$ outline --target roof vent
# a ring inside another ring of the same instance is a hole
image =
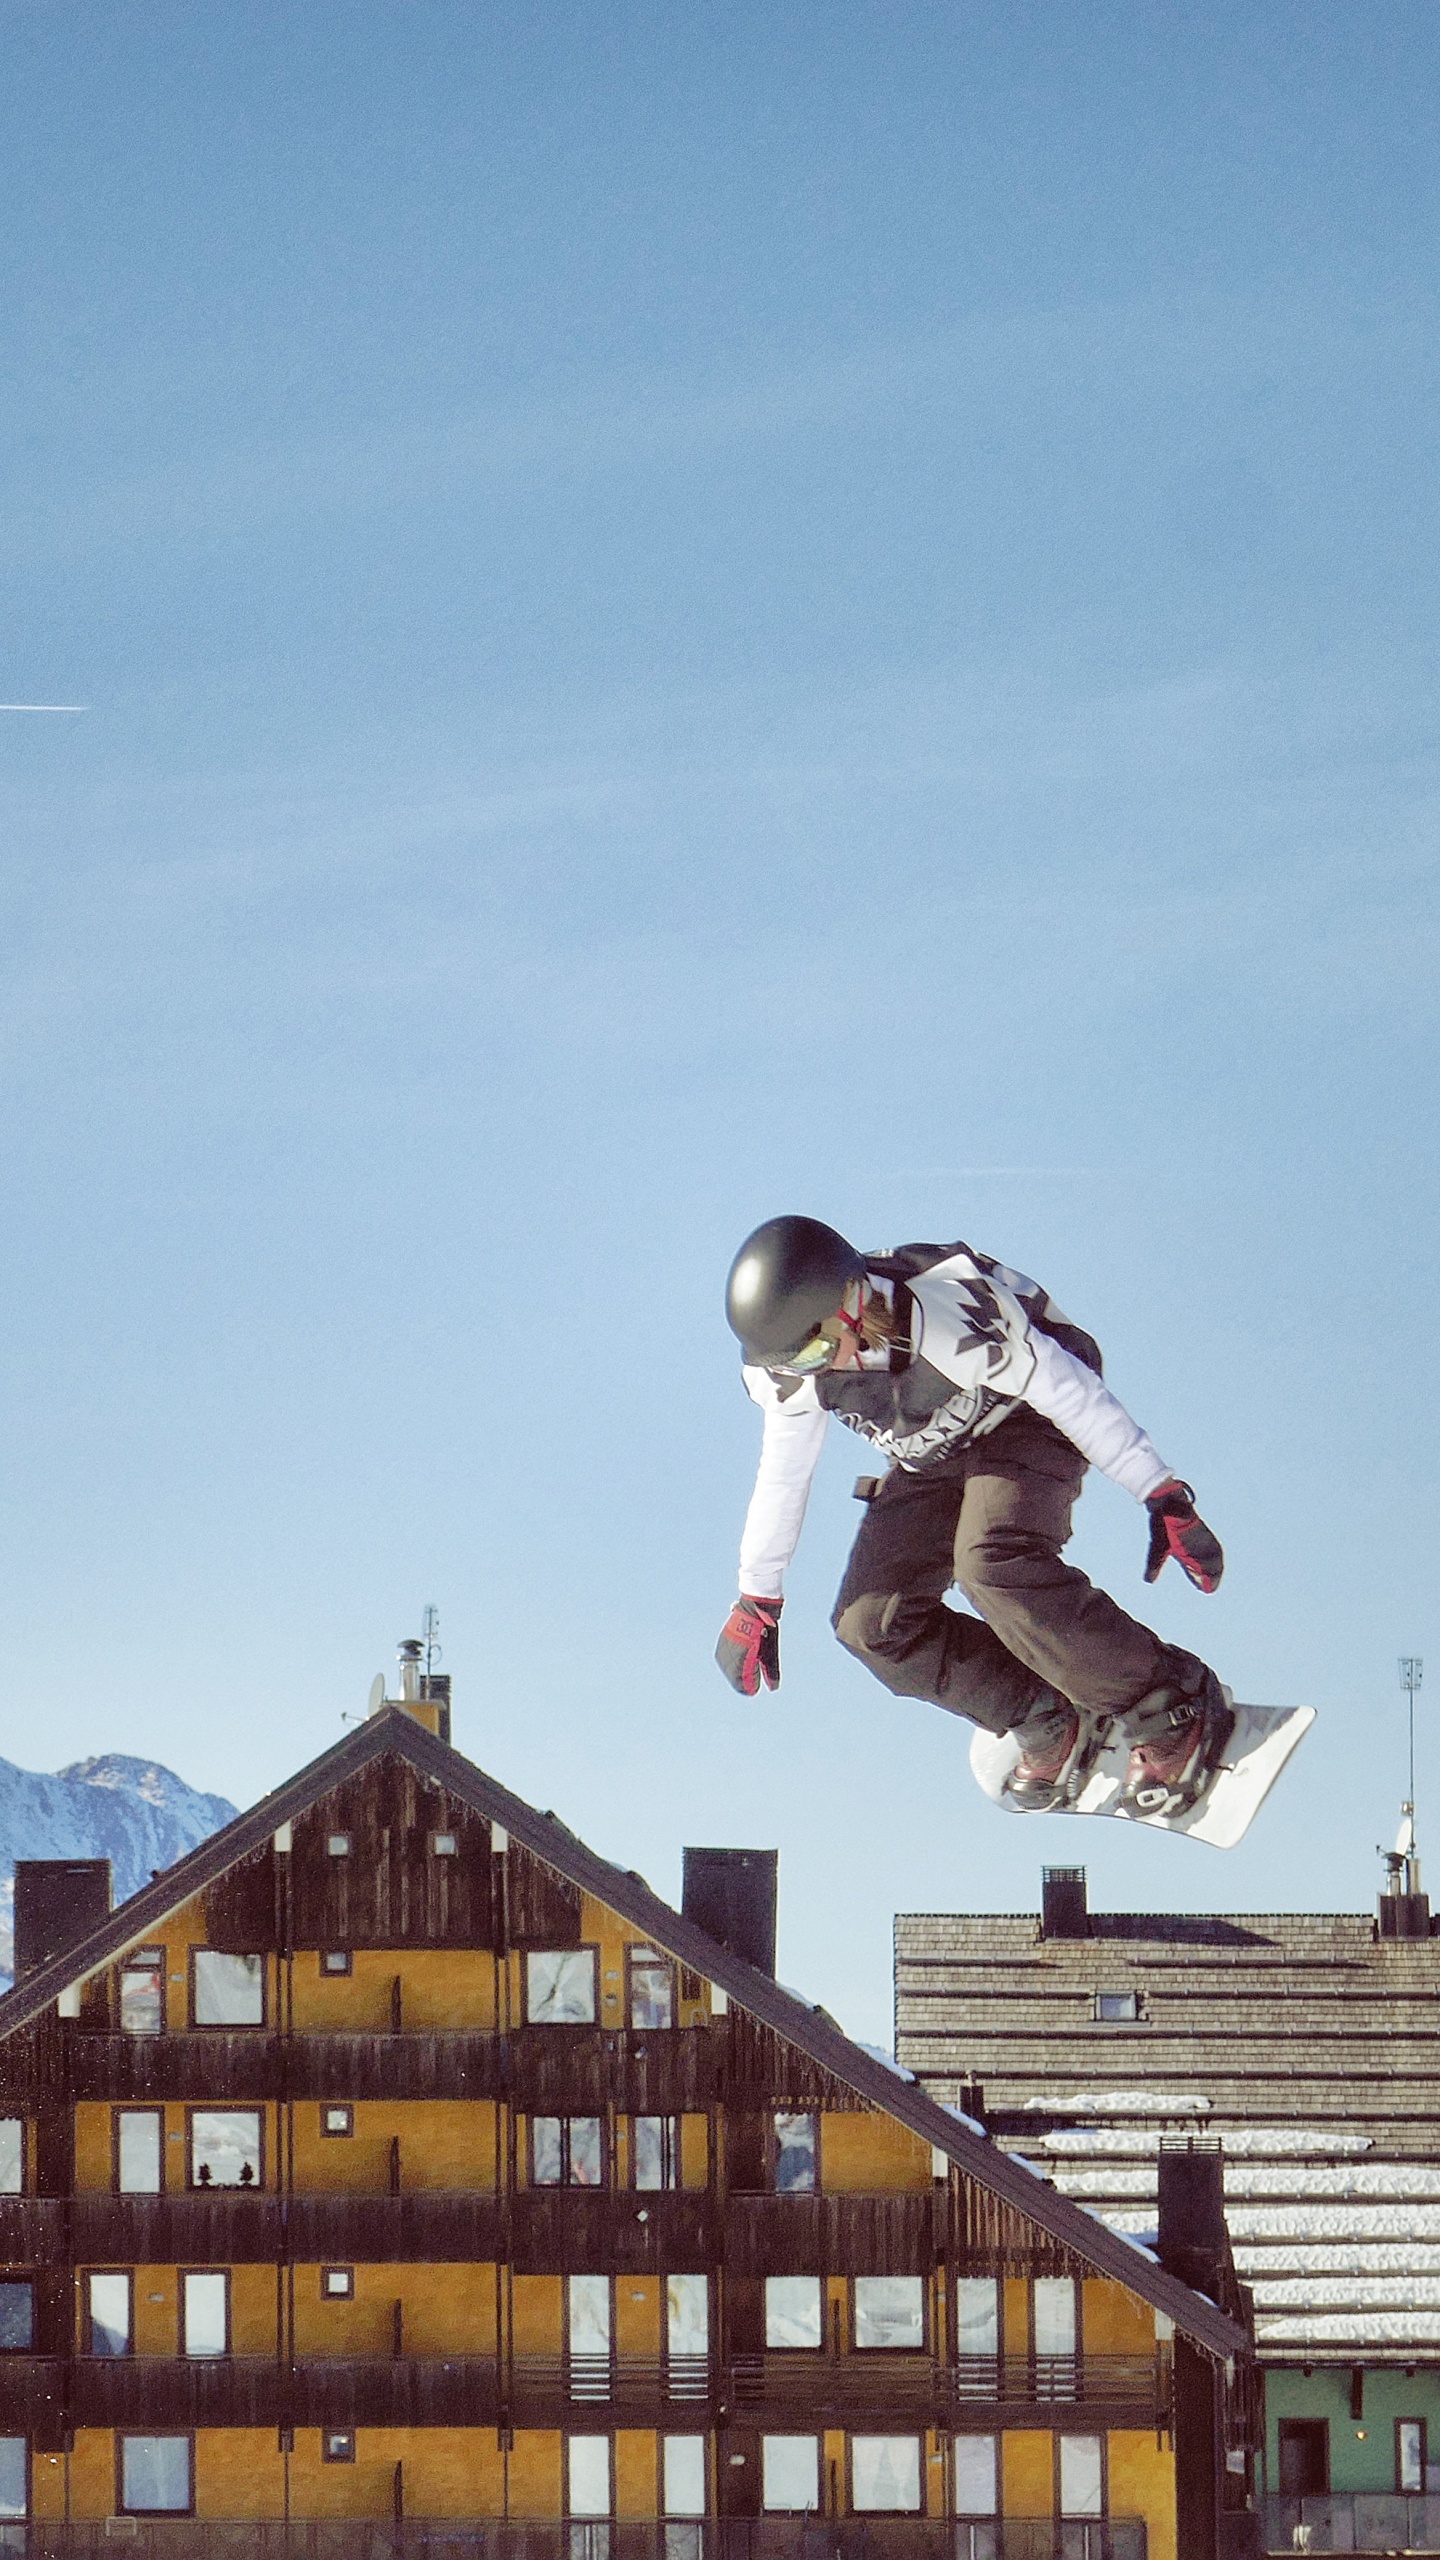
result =
[[[53,1958],[78,1945],[107,1919],[112,1907],[111,1864],[108,1858],[85,1860],[16,1860],[14,1912],[15,1979],[18,1984]]]
[[[721,1946],[773,1978],[776,1961],[778,1850],[686,1847],[683,1853],[682,1913]]]
[[[1046,1867],[1042,1872],[1041,1936],[1047,1939],[1086,1939],[1089,1935],[1086,1871],[1083,1867]]]

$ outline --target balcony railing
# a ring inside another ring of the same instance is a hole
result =
[[[100,2522],[34,2522],[0,2527],[0,2548],[28,2552],[33,2560],[79,2560],[128,2553],[136,2560],[1147,2560],[1146,2524],[1133,2518],[983,2522],[875,2516],[827,2519],[775,2517],[666,2523],[535,2520],[331,2519],[307,2522],[229,2522],[181,2518],[115,2518]]]
[[[1265,2550],[1269,2553],[1440,2553],[1440,2495],[1410,2496],[1383,2493],[1353,2492],[1298,2497],[1272,2496],[1261,2503]]]
[[[703,2411],[712,2425],[741,2415],[751,2424],[943,2427],[1026,2414],[1028,2422],[1160,2424],[1168,2412],[1168,2367],[1142,2357],[972,2359],[948,2367],[920,2354],[791,2352],[721,2361],[698,2355],[645,2358],[577,2354],[520,2355],[503,2365],[492,2355],[406,2353],[368,2356],[93,2357],[4,2356],[0,2361],[0,2434],[28,2432],[63,2409],[72,2424],[103,2427],[442,2425],[496,2424],[506,2408],[515,2419],[564,2425],[570,2413],[592,2410],[652,2423],[671,2410]]]
[[[843,2355],[798,2350],[737,2359],[733,2369],[736,2400],[837,2412],[878,2405],[932,2416],[940,2424],[984,2408],[1019,2406],[1034,2409],[1052,2404],[1144,2410],[1147,2424],[1169,2409],[1169,2366],[1159,2357],[1107,2355],[963,2357],[948,2366],[917,2353],[862,2350]]]

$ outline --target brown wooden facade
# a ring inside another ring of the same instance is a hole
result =
[[[481,2551],[690,2560],[824,2547],[945,2553],[951,2560],[1210,2560],[1176,2506],[1176,2433],[1221,2455],[1219,2372],[1247,2349],[1236,2326],[807,2009],[392,1707],[0,2001],[0,2342],[0,2529],[61,2552],[119,2533],[174,2552],[225,2547],[325,2550],[327,2532]]]

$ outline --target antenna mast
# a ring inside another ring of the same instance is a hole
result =
[[[439,1640],[439,1614],[437,1606],[432,1603],[426,1604],[422,1618],[422,1635],[424,1670],[427,1680],[437,1663],[443,1659],[443,1652]],[[1413,1742],[1412,1738],[1412,1795],[1413,1791]]]
[[[1420,1891],[1420,1873],[1415,1824],[1416,1787],[1415,1774],[1415,1699],[1423,1679],[1423,1657],[1399,1657],[1398,1661],[1399,1681],[1407,1696],[1409,1796],[1402,1807],[1403,1822],[1400,1843],[1405,1848],[1406,1892],[1414,1894]]]

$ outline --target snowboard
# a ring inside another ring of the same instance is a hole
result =
[[[1235,1847],[1315,1719],[1316,1710],[1307,1706],[1269,1706],[1233,1703],[1236,1723],[1217,1772],[1200,1800],[1181,1815],[1138,1815],[1124,1811],[1119,1803],[1131,1746],[1117,1739],[1099,1752],[1088,1767],[1074,1801],[1050,1809],[1065,1815],[1106,1816],[1186,1835],[1219,1848]],[[1024,1811],[1003,1793],[1005,1780],[1019,1757],[1019,1741],[1013,1733],[996,1735],[977,1728],[970,1745],[971,1769],[984,1793],[1008,1811]]]

